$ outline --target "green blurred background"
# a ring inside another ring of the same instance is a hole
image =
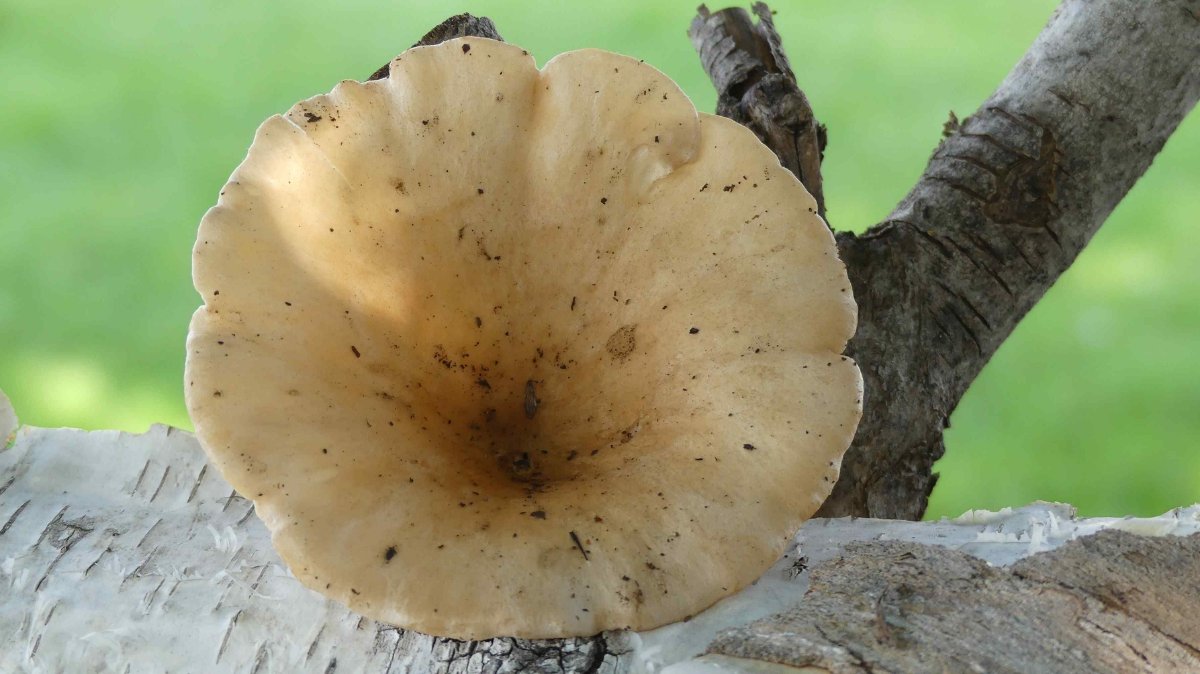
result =
[[[154,421],[189,427],[180,392],[187,319],[200,301],[190,285],[189,258],[197,222],[242,156],[261,120],[345,78],[363,78],[448,15],[465,10],[494,17],[506,39],[530,49],[541,63],[559,52],[590,45],[641,57],[674,77],[702,110],[712,110],[715,96],[685,36],[695,1],[417,3],[368,1],[262,3],[202,0],[3,0],[0,9],[0,221],[0,383],[27,424],[143,430]],[[1001,349],[954,414],[930,517],[1051,499],[1075,503],[1084,514],[1153,514],[1200,498],[1200,117],[1190,118],[1074,266]],[[830,218],[836,228],[860,230],[884,217],[919,175],[951,109],[961,117],[973,111],[1010,69],[1048,18],[1055,3],[948,0],[861,4],[833,0],[777,1],[777,20],[801,80],[831,138],[825,172]]]

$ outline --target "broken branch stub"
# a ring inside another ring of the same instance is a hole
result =
[[[817,202],[819,216],[827,218],[821,173],[821,163],[826,142],[826,129],[816,121],[810,102],[798,85],[774,25],[770,8],[761,1],[752,5],[757,24],[743,8],[737,7],[711,12],[702,4],[688,31],[690,39],[718,93],[717,114],[730,118],[750,128],[760,140],[775,152],[782,165],[798,177]]]
[[[449,18],[433,28],[411,46],[432,46],[451,39],[466,37],[477,37],[503,41],[494,23],[487,17],[477,17],[468,13],[463,13]],[[388,77],[390,66],[390,61],[375,71],[366,81],[373,81]]]

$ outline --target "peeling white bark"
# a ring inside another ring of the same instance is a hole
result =
[[[417,671],[433,670],[429,651],[406,647],[417,637],[363,619],[303,588],[281,565],[250,503],[236,494],[209,466],[191,434],[157,425],[143,436],[110,431],[20,428],[14,446],[0,454],[0,536],[0,581],[6,587],[0,600],[0,634],[8,635],[0,652],[0,670],[14,672],[238,672],[333,671],[339,658],[347,671],[386,671],[405,660]]]
[[[762,671],[734,658],[697,658],[720,632],[799,606],[808,587],[808,568],[837,557],[849,542],[878,540],[918,541],[960,550],[1003,565],[1106,528],[1181,535],[1200,531],[1200,507],[1177,510],[1155,519],[1074,519],[1070,507],[1046,503],[998,513],[971,513],[957,520],[927,523],[862,519],[812,520],[797,535],[797,546],[755,585],[690,620],[645,633],[608,633],[603,639],[530,642],[500,639],[472,644],[432,638],[369,621],[304,588],[283,568],[249,502],[236,494],[207,463],[192,434],[157,425],[144,435],[21,427],[12,446],[0,452],[0,630],[7,646],[0,650],[0,671],[227,672],[663,672]],[[8,405],[0,404],[0,420],[14,418]]]

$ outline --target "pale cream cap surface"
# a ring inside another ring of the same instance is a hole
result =
[[[804,188],[749,131],[730,121],[699,113],[668,77],[634,59],[594,50],[565,53],[538,70],[528,53],[504,43],[470,37],[408,51],[393,61],[390,77],[371,83],[346,82],[263,123],[247,156],[201,223],[194,253],[194,282],[206,302],[194,315],[188,340],[185,397],[200,440],[221,473],[255,504],[281,555],[302,582],[372,618],[428,633],[461,638],[583,636],[614,628],[644,629],[683,619],[755,580],[830,492],[860,415],[862,386],[858,368],[841,354],[855,327],[855,304],[833,238]]]

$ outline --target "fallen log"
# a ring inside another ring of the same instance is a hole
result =
[[[801,529],[788,553],[754,585],[689,620],[642,633],[610,632],[597,638],[536,641],[503,638],[471,643],[433,637],[370,621],[303,587],[282,565],[250,504],[212,470],[191,433],[158,425],[145,434],[23,427],[0,457],[0,634],[10,635],[0,654],[1,671],[424,672],[794,672],[798,666],[836,672],[968,671],[977,664],[988,671],[1197,671],[1200,659],[1200,563],[1200,505],[1151,518],[1076,518],[1070,506],[1042,503],[997,513],[971,512],[955,520],[916,522],[849,518],[811,520]],[[0,400],[0,439],[18,426],[6,400]]]

